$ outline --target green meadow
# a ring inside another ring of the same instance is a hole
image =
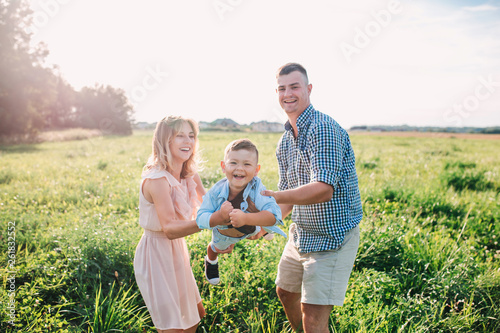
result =
[[[354,147],[364,213],[360,246],[343,307],[335,307],[330,319],[330,331],[338,332],[500,332],[500,199],[500,140],[396,137],[353,134],[351,138]],[[142,232],[138,224],[138,194],[141,171],[151,149],[151,132],[138,132],[126,137],[96,137],[78,141],[52,142],[28,145],[0,146],[0,239],[1,299],[0,332],[156,332],[145,308],[133,276],[133,255]],[[277,236],[274,240],[241,241],[232,254],[220,256],[221,284],[213,287],[206,282],[203,273],[203,259],[211,233],[206,230],[187,237],[193,269],[207,313],[197,332],[292,332],[276,294],[274,282],[277,265],[286,240]],[[268,188],[277,190],[278,170],[274,152],[280,134],[202,132],[199,137],[204,168],[199,172],[207,189],[222,177],[219,164],[227,142],[246,136],[256,143],[260,151],[261,177]]]

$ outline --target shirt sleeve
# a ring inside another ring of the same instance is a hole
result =
[[[283,225],[281,210],[273,197],[269,196],[264,196],[260,193],[266,189],[264,185],[260,183],[255,194],[255,200],[254,200],[256,207],[259,211],[263,211],[263,210],[271,212],[275,217],[275,222],[273,226],[279,225]]]
[[[339,129],[338,130],[334,124],[327,122],[321,122],[313,130],[310,137],[311,161],[311,182],[322,182],[331,185],[335,188],[337,187],[341,174],[343,159],[343,146],[344,144],[342,134]]]
[[[216,205],[216,201],[213,197],[210,189],[203,197],[202,203],[197,213],[196,222],[200,229],[213,229],[210,226],[210,220],[211,216],[217,209]]]

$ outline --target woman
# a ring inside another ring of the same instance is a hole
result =
[[[140,190],[139,209],[140,214],[139,221],[144,233],[137,247],[134,260],[135,277],[144,300],[158,332],[195,332],[200,320],[205,314],[200,295],[191,268],[188,249],[184,237],[199,231],[194,217],[202,197],[205,193],[201,180],[196,170],[196,155],[198,143],[198,126],[193,120],[170,116],[158,123],[153,136],[152,153],[143,171]]]

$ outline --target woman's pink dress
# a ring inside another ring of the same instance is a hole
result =
[[[192,178],[183,179],[180,183],[169,173],[163,170],[152,169],[143,174],[140,190],[139,207],[140,216],[139,221],[144,233],[136,249],[134,260],[134,267],[136,280],[143,298],[151,316],[156,329],[187,329],[197,324],[200,320],[197,305],[201,300],[198,288],[191,269],[189,252],[184,238],[171,240],[161,231],[161,227],[154,204],[147,201],[142,192],[142,185],[146,179],[166,178],[172,189],[171,194],[178,220],[192,220],[199,204],[196,191],[196,184]]]

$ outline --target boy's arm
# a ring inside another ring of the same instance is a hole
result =
[[[199,228],[204,229],[211,229],[218,225],[225,225],[229,224],[229,211],[232,210],[232,205],[228,202],[224,202],[219,209],[218,201],[212,187],[203,197],[202,203],[197,213],[196,221]]]
[[[212,226],[210,222],[213,214],[218,210],[217,202],[212,194],[213,194],[213,190],[209,190],[202,198],[202,202],[197,213],[196,222],[200,229],[212,229]]]
[[[247,214],[238,209],[236,209],[230,213],[231,223],[234,227],[239,227],[244,225],[265,226],[273,226],[277,224],[283,224],[281,215],[281,211],[274,198],[270,197],[267,198],[259,194],[266,189],[259,178],[257,188],[254,193],[247,198],[248,206]],[[254,196],[253,202],[251,196]]]
[[[244,225],[263,226],[273,226],[276,222],[276,218],[274,214],[268,211],[264,210],[259,212],[253,213],[246,213],[238,209],[233,209],[229,215],[230,219],[230,223],[235,227],[240,227]]]
[[[212,228],[218,225],[226,225],[230,224],[230,217],[229,215],[233,208],[232,204],[228,201],[226,201],[222,204],[220,209],[212,213],[209,220],[210,226]]]
[[[280,208],[282,213],[282,217],[283,219],[287,217],[290,214],[293,209],[293,206],[295,205],[289,204],[278,204],[278,205]]]

